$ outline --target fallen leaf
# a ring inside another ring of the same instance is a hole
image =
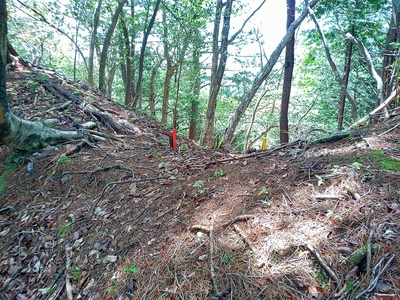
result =
[[[357,275],[359,268],[360,267],[356,266],[352,268],[346,276],[345,279],[346,280],[357,278]]]

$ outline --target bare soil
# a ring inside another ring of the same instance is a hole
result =
[[[18,116],[31,120],[57,119],[55,127],[70,130],[87,121],[97,122],[95,130],[108,135],[106,142],[88,140],[64,143],[37,153],[25,153],[2,146],[0,150],[0,299],[328,299],[400,299],[400,175],[400,125],[400,116],[395,116],[379,124],[358,128],[360,136],[350,136],[331,143],[310,143],[303,141],[281,148],[274,148],[245,155],[214,150],[205,150],[178,134],[179,151],[173,151],[169,145],[168,131],[151,118],[113,103],[96,92],[52,73],[37,70],[33,72],[10,72],[7,87],[11,107]],[[89,112],[95,110],[107,115],[124,130],[113,128],[107,120]],[[69,100],[73,102],[65,109],[51,110]]]

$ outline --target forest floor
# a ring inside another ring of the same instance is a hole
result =
[[[95,130],[109,135],[107,142],[79,141],[66,143],[35,153],[26,153],[1,146],[0,152],[0,299],[294,299],[400,299],[400,125],[399,115],[378,124],[359,128],[357,134],[329,143],[311,143],[300,141],[284,147],[244,154],[202,149],[192,142],[178,135],[179,151],[173,151],[169,145],[168,131],[151,118],[120,106],[81,85],[66,80],[54,73],[37,70],[33,72],[9,72],[7,87],[10,105],[17,116],[31,120],[57,119],[55,127],[70,130],[88,121],[96,122]],[[59,108],[66,101],[72,101],[68,107]]]

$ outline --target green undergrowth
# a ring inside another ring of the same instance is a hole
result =
[[[364,155],[360,157],[354,158],[356,157],[344,156],[343,158],[346,162],[351,164],[358,163],[365,166],[371,165],[371,163],[375,163],[380,168],[384,170],[396,171],[400,171],[400,161],[397,160],[385,154],[383,151],[379,150],[372,150],[368,155]]]

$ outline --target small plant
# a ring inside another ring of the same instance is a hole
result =
[[[116,287],[118,287],[119,284],[117,280],[114,279],[112,282],[112,285],[109,292],[111,294],[109,295],[114,295],[114,291]]]
[[[354,162],[352,165],[358,170],[363,166],[362,164],[358,162]]]
[[[267,187],[262,187],[259,193],[258,192],[258,196],[264,195],[268,195],[269,193],[267,189],[265,188]]]
[[[224,170],[220,169],[215,171],[214,172],[214,173],[210,175],[210,180],[214,180],[215,178],[224,176],[225,174]]]
[[[59,228],[57,233],[57,237],[60,238],[64,236],[70,232],[71,232],[71,231],[73,227],[73,226],[71,223],[70,225],[64,226]]]
[[[123,272],[127,273],[132,275],[133,274],[137,273],[138,271],[137,267],[133,264],[132,265],[123,269]]]
[[[82,270],[78,268],[76,269],[74,269],[70,270],[70,274],[79,282],[81,280],[82,274]]]
[[[198,189],[198,190],[202,195],[205,191],[204,184],[204,181],[203,180],[199,180],[195,182],[193,186]]]
[[[229,257],[227,253],[226,252],[222,250],[221,253],[221,262],[224,264],[232,263],[233,264],[235,263],[235,259]]]
[[[328,210],[326,214],[327,217],[332,217],[341,221],[343,221],[343,219],[342,215],[336,214],[331,210]]]
[[[186,150],[187,148],[187,144],[184,143],[180,145],[180,149],[182,150]]]
[[[320,186],[324,184],[324,179],[320,176],[316,174],[315,175],[315,176],[318,180],[318,186]]]
[[[61,157],[60,157],[59,161],[61,164],[66,163],[67,163],[68,159],[68,156],[64,155]]]

